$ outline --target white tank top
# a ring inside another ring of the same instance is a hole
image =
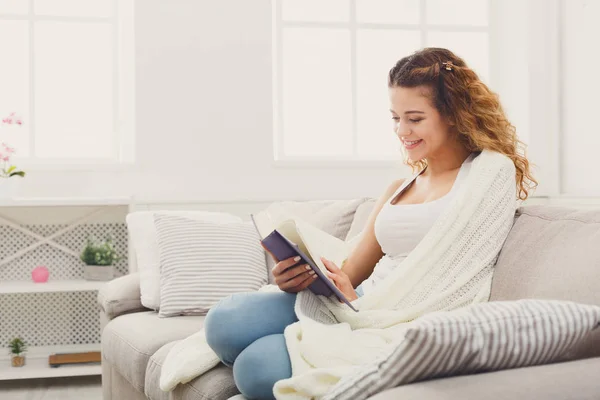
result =
[[[375,221],[374,228],[376,238],[385,254],[377,263],[371,276],[361,284],[365,293],[372,289],[375,284],[386,277],[417,245],[424,237],[444,209],[455,195],[458,188],[467,176],[472,160],[480,153],[471,153],[461,166],[451,189],[448,193],[440,198],[430,202],[415,204],[398,204],[392,205],[391,201],[407,188],[425,169],[406,180],[394,193],[381,209]]]

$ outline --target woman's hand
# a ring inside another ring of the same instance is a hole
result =
[[[358,298],[358,297],[348,276],[345,272],[344,272],[331,261],[324,258],[325,257],[319,257],[324,264],[328,271],[327,274],[333,281],[336,286],[346,297],[350,302]],[[340,299],[339,301],[343,303]]]
[[[290,293],[296,293],[305,289],[314,282],[317,275],[312,270],[307,264],[302,264],[292,267],[293,265],[297,264],[299,260],[292,258],[279,261],[273,254],[269,252],[276,262],[275,266],[272,270],[273,276],[278,287],[283,291]]]

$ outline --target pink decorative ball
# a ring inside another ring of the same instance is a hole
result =
[[[47,282],[49,277],[49,273],[48,269],[44,266],[39,266],[35,268],[34,268],[32,272],[32,278],[35,283],[43,283]]]

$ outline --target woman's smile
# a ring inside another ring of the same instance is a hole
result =
[[[412,141],[403,141],[403,143],[406,149],[409,150],[413,149],[420,145],[422,141],[422,139],[418,139],[420,140]]]

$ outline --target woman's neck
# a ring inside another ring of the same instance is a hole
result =
[[[460,168],[464,162],[469,156],[470,152],[463,148],[459,150],[450,152],[440,156],[431,157],[426,159],[427,163],[426,169],[422,175],[428,177],[433,177],[442,176],[446,173]]]

